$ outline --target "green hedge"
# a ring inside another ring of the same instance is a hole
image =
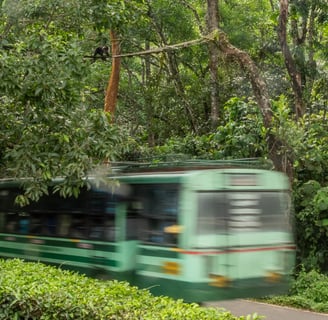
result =
[[[211,308],[203,308],[196,304],[187,304],[180,300],[176,300],[166,297],[154,297],[146,290],[139,290],[135,287],[131,287],[128,283],[113,281],[103,281],[92,279],[82,275],[48,266],[40,263],[30,263],[15,259],[13,260],[0,260],[0,319],[39,319],[53,319],[58,320],[65,319],[108,319],[112,320],[117,319],[157,319],[210,319],[228,320],[257,319],[257,315],[237,318],[227,311]]]

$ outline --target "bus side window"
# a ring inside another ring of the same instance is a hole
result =
[[[6,226],[6,231],[9,233],[14,233],[16,231],[17,227],[17,222],[15,221],[9,221]]]
[[[70,216],[67,214],[61,214],[57,217],[59,218],[58,225],[58,235],[62,237],[67,237],[69,234],[69,228],[71,224],[71,216]]]
[[[17,214],[13,213],[6,213],[5,215],[5,219],[4,223],[5,227],[3,231],[7,233],[16,233],[17,231],[17,225],[18,227],[17,220]]]
[[[93,217],[91,221],[91,225],[89,237],[92,239],[98,240],[102,240],[103,239],[104,227],[104,218],[101,216],[95,216],[97,217]]]
[[[86,238],[87,236],[87,229],[86,216],[85,216],[81,214],[74,214],[72,218],[73,218],[72,221],[69,231],[69,236],[75,238]]]
[[[138,236],[138,219],[136,218],[127,217],[126,226],[126,240],[136,240]]]
[[[170,231],[170,228],[177,226],[178,216],[178,186],[171,184],[157,184],[153,185],[148,185],[138,186],[136,192],[142,204],[142,209],[139,213],[139,220],[138,224],[139,228],[138,237],[144,243],[157,245],[176,246],[177,244],[177,236]]]
[[[30,215],[27,213],[23,212],[19,214],[18,221],[18,233],[23,234],[27,234],[29,233],[30,221]]]
[[[109,241],[115,241],[116,239],[116,232],[115,221],[113,216],[109,216],[105,215],[107,216],[96,216],[91,219],[91,225],[89,234],[89,238],[95,240],[104,241],[102,240]]]
[[[5,232],[6,224],[6,213],[2,212],[0,212],[0,232]],[[1,196],[1,191],[0,194]],[[0,204],[1,206],[1,201]]]
[[[140,228],[142,227],[142,221],[140,217],[140,212],[142,212],[143,207],[142,202],[135,199],[131,201],[130,201],[127,206],[126,219],[126,240],[135,240],[139,238],[138,236]]]
[[[45,234],[50,236],[58,234],[57,233],[57,222],[58,218],[57,215],[51,214],[49,214],[49,215],[45,217]]]
[[[39,214],[32,214],[30,217],[29,221],[30,225],[30,229],[29,233],[34,234],[41,234],[43,230],[42,231],[43,225],[42,216]]]
[[[28,213],[24,212],[17,213],[7,212],[5,218],[5,225],[4,232],[9,233],[27,234],[29,233],[30,221],[30,216]]]
[[[116,229],[114,219],[106,219],[104,226],[104,240],[109,241],[115,241],[116,239]]]

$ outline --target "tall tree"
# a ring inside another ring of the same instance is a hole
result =
[[[305,111],[305,107],[303,99],[303,87],[304,85],[302,77],[302,73],[298,69],[289,47],[287,37],[287,27],[289,7],[289,0],[280,0],[280,8],[279,23],[278,34],[281,48],[287,70],[291,80],[291,83],[294,95],[295,107],[295,113],[297,117],[301,117]],[[302,37],[305,37],[305,32],[304,28],[306,28],[306,22],[303,22],[303,26],[302,30],[303,34]],[[298,33],[298,30],[295,31]]]
[[[105,95],[104,111],[110,113],[112,120],[114,116],[116,107],[118,93],[120,76],[121,61],[120,52],[121,54],[120,45],[120,41],[117,32],[113,30],[110,31],[110,36],[112,47],[112,67],[110,76],[108,84]]]
[[[251,83],[254,94],[263,117],[263,122],[266,128],[269,154],[270,159],[272,160],[276,169],[287,173],[291,178],[293,174],[292,164],[288,158],[285,158],[285,155],[280,153],[280,147],[282,146],[283,142],[273,134],[273,116],[272,107],[266,83],[260,71],[250,56],[246,52],[235,47],[228,40],[226,34],[219,30],[217,30],[216,37],[213,39],[228,61],[234,61],[238,62],[247,75]]]
[[[218,69],[219,53],[219,49],[216,43],[212,41],[208,43],[209,57],[210,86],[210,93],[211,115],[211,124],[213,129],[217,126],[219,113],[218,111],[219,107],[218,90],[219,85],[218,82]],[[207,12],[206,17],[207,29],[208,33],[211,33],[219,28],[219,9],[217,0],[207,0]]]

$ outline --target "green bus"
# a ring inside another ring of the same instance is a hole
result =
[[[295,246],[293,239],[291,220],[290,190],[288,178],[282,173],[270,170],[245,167],[241,162],[187,162],[182,165],[159,164],[155,165],[122,165],[113,167],[107,178],[120,182],[114,189],[98,184],[95,177],[89,177],[93,188],[82,190],[78,198],[62,198],[51,191],[37,202],[25,207],[15,206],[15,198],[22,192],[20,181],[0,180],[0,256],[4,258],[20,258],[30,261],[38,261],[81,272],[89,276],[109,279],[126,280],[132,285],[149,289],[154,295],[165,295],[191,302],[200,302],[243,297],[255,297],[285,292],[288,287],[288,280],[294,266]]]

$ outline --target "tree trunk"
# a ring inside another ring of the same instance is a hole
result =
[[[310,93],[311,92],[313,87],[315,76],[317,72],[317,68],[315,58],[314,59],[315,51],[315,28],[316,10],[316,6],[314,3],[311,7],[311,9],[309,18],[308,35],[308,61],[307,65],[308,71],[310,76],[308,77],[307,84],[307,89]]]
[[[272,160],[276,170],[283,171],[292,179],[293,173],[292,163],[286,154],[281,154],[281,147],[284,143],[272,134],[272,117],[273,119],[272,106],[269,97],[267,86],[257,67],[254,62],[247,53],[237,48],[230,44],[225,34],[221,31],[217,30],[218,36],[216,43],[221,52],[225,55],[226,59],[236,61],[245,71],[250,80],[255,97],[263,117],[264,124],[267,130],[267,140],[270,160]]]
[[[208,43],[209,57],[210,82],[210,94],[211,114],[210,119],[212,128],[216,128],[218,121],[218,110],[219,106],[218,97],[218,67],[219,51],[217,45],[212,41]],[[207,17],[206,21],[207,25],[208,33],[210,33],[218,29],[219,21],[219,15],[218,0],[207,0]]]
[[[118,37],[115,31],[110,31],[110,35],[112,51],[112,68],[111,73],[106,92],[105,98],[104,111],[111,114],[113,120],[116,108],[118,93],[120,74],[121,58],[119,57],[120,53],[120,45]]]
[[[294,94],[295,104],[295,113],[297,118],[303,115],[305,111],[304,101],[303,100],[302,79],[302,75],[298,70],[287,43],[287,24],[288,18],[289,0],[280,0],[280,7],[279,24],[278,35],[282,52],[287,70],[291,80],[292,89]]]

